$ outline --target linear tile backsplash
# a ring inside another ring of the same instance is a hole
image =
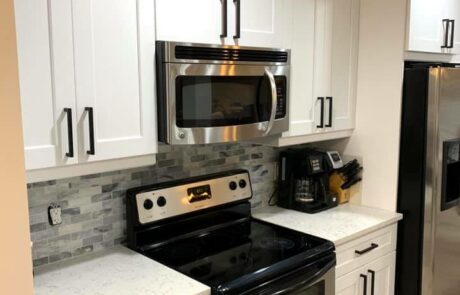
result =
[[[278,149],[250,144],[234,144],[207,145],[180,147],[173,147],[165,145],[160,145],[156,165],[145,167],[50,181],[28,184],[28,192],[31,236],[33,243],[32,251],[34,267],[51,263],[107,248],[124,242],[126,237],[125,202],[125,193],[127,189],[138,186],[239,168],[244,168],[250,171],[254,194],[252,201],[253,207],[265,205],[274,189],[275,166],[278,156]],[[48,222],[47,208],[51,202],[61,204],[63,221],[61,225],[51,227]]]

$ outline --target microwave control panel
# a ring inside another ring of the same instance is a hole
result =
[[[277,106],[275,119],[280,119],[285,117],[286,116],[287,102],[287,88],[286,77],[284,76],[277,76],[275,77],[277,96]]]

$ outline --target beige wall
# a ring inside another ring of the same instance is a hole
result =
[[[32,294],[33,285],[28,216],[28,211],[24,165],[21,120],[15,34],[14,21],[13,0],[0,0],[0,133],[2,137],[0,145],[0,231],[1,235],[0,250],[0,294],[16,294],[21,295]]]
[[[364,166],[361,199],[363,205],[396,211],[399,156],[400,123],[402,99],[403,64],[404,54],[406,15],[406,0],[361,0],[360,37],[358,76],[357,109],[356,129],[351,139],[335,142],[345,154],[362,156]]]

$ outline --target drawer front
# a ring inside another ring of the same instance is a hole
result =
[[[396,250],[397,228],[397,224],[392,225],[371,233],[342,245],[338,246],[336,250],[337,258],[336,277],[339,277],[354,270],[355,269],[372,261],[379,257]]]

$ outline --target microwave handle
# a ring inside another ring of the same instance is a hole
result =
[[[275,79],[273,73],[267,68],[265,68],[265,76],[267,76],[270,83],[271,91],[271,109],[270,118],[267,125],[264,135],[265,136],[269,134],[274,124],[275,119],[276,115],[277,101],[278,99]]]

